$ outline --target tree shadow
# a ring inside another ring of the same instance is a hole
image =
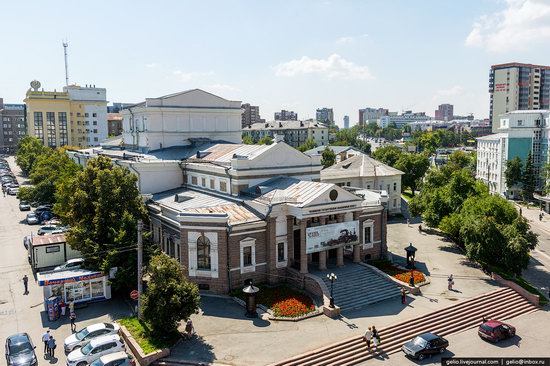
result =
[[[189,339],[182,339],[179,341],[171,348],[169,357],[161,359],[163,361],[170,362],[170,360],[174,360],[179,364],[185,364],[185,361],[189,361],[193,364],[199,363],[202,364],[210,364],[217,359],[213,351],[213,346],[205,341],[205,339],[201,336],[195,335]]]
[[[439,250],[442,251],[457,254],[463,254],[463,252],[461,248],[457,245],[449,241],[449,242],[453,244],[443,246],[443,245],[438,247]]]

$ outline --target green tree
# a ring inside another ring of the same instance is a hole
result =
[[[507,161],[506,163],[505,178],[507,187],[510,189],[522,182],[522,162],[519,157],[515,157],[515,158]]]
[[[243,134],[242,138],[243,144],[250,145],[254,144],[254,140],[253,139],[250,135],[246,134]]]
[[[314,139],[312,138],[307,138],[304,143],[298,147],[298,150],[302,152],[304,152],[306,151],[314,148],[317,147],[317,144],[316,144]]]
[[[412,192],[413,197],[418,185],[430,166],[429,160],[427,156],[423,154],[411,154],[407,153],[401,155],[395,164],[395,168],[400,170],[405,173],[402,177],[402,187],[409,187]]]
[[[263,136],[258,142],[259,145],[271,145],[273,142],[273,138],[271,136],[267,135]]]
[[[332,149],[331,150],[328,146],[322,151],[321,163],[325,169],[335,164],[336,159],[336,155]]]
[[[147,272],[149,279],[147,283],[147,288],[142,299],[142,313],[144,318],[151,326],[152,333],[159,337],[167,337],[177,331],[178,324],[181,320],[185,320],[198,310],[200,303],[200,297],[198,287],[194,284],[187,281],[183,274],[180,264],[174,259],[164,254],[160,254],[151,258]]]
[[[523,191],[522,189],[523,199],[528,200],[532,199],[535,188],[535,175],[533,165],[533,160],[531,151],[529,151],[527,159],[525,164],[525,168],[523,172],[522,183]]]
[[[381,147],[375,150],[373,154],[374,158],[388,165],[393,167],[399,159],[403,154],[400,148],[394,145],[389,145],[387,146]]]
[[[30,136],[26,136],[19,141],[15,160],[17,164],[22,170],[24,174],[29,174],[37,158],[42,155],[48,153],[51,149],[43,145],[41,140],[35,137]]]
[[[114,166],[109,158],[102,156],[88,161],[86,168],[75,175],[73,179],[62,181],[56,189],[56,203],[53,209],[61,218],[64,223],[68,224],[71,228],[67,235],[67,242],[72,248],[80,251],[90,267],[105,271],[117,266],[118,271],[113,283],[114,290],[128,290],[135,289],[137,276],[136,266],[137,219],[146,219],[146,210],[136,184],[138,178],[126,168]],[[151,249],[144,245],[146,250]]]

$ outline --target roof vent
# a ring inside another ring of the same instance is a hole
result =
[[[234,159],[247,160],[250,158],[246,155],[239,155],[235,153],[232,157]]]
[[[348,169],[351,165],[353,163],[350,162],[348,163],[343,165],[344,170],[345,169]]]
[[[208,151],[197,151],[196,154],[196,158],[199,159],[203,158],[210,154],[210,152]]]
[[[174,197],[174,202],[180,203],[183,202],[190,200],[194,197],[190,196],[188,196],[181,194],[176,194]]]
[[[261,195],[266,193],[270,191],[270,187],[266,186],[256,186],[255,191],[256,193]]]

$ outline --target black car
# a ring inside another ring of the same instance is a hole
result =
[[[37,207],[36,208],[34,211],[37,215],[43,212],[47,212],[51,211],[52,207],[52,205],[41,205]]]
[[[446,349],[449,345],[449,342],[444,338],[432,333],[425,333],[416,337],[410,341],[404,344],[401,349],[406,355],[414,358],[419,360],[423,360],[426,356],[431,357],[433,354],[444,353]]]
[[[19,333],[8,337],[6,340],[5,349],[6,360],[8,366],[37,366],[38,364],[37,358],[35,352],[35,347],[27,333]]]
[[[19,206],[20,211],[30,211],[31,209],[31,208],[30,204],[26,201],[20,201]]]

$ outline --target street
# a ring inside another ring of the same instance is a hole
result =
[[[49,322],[44,309],[42,288],[35,282],[35,275],[32,271],[27,259],[27,253],[23,243],[23,237],[32,231],[35,235],[39,226],[27,226],[24,221],[27,212],[21,212],[18,207],[19,201],[16,196],[0,197],[0,245],[2,252],[0,259],[0,337],[3,347],[6,337],[19,332],[27,332],[36,347],[36,353],[40,365],[48,365],[52,364],[65,365],[66,357],[63,351],[63,341],[71,333],[68,316],[55,322]],[[109,301],[101,303],[96,303],[82,309],[76,309],[77,317],[77,329],[98,322],[112,320],[129,313],[129,309],[125,304],[114,301]],[[52,334],[56,340],[57,346],[54,358],[45,358],[42,352],[44,348],[40,338],[46,329],[50,329]],[[21,176],[19,168],[14,164],[14,158],[10,157],[8,161],[22,186],[25,180]],[[26,274],[29,278],[29,293],[25,295],[22,278]]]

